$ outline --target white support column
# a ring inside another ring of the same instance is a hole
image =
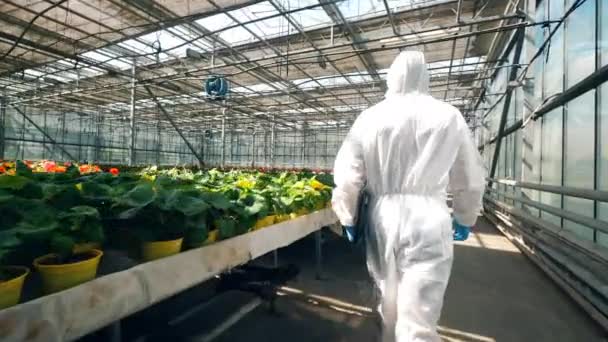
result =
[[[252,137],[252,151],[251,168],[255,168],[256,156],[257,152],[256,145],[256,133],[257,133],[255,128],[253,128]]]
[[[300,167],[304,169],[306,162],[306,151],[307,145],[306,147],[307,139],[307,123],[305,120],[302,125],[302,138],[301,149],[301,153],[300,160],[301,158],[301,163]]]
[[[221,167],[224,168],[225,166],[225,146],[226,138],[225,134],[226,124],[226,120],[225,113],[226,109],[224,108],[222,112],[221,129]]]
[[[276,115],[273,115],[272,120],[271,128],[270,147],[270,166],[273,167],[275,166],[275,149],[276,129],[276,124],[275,119],[276,121]]]
[[[136,61],[137,60],[133,59],[132,64],[131,92],[130,105],[129,128],[129,135],[130,139],[129,146],[129,154],[128,165],[133,166],[135,159],[135,111],[136,79]]]

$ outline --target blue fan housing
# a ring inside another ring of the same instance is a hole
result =
[[[224,78],[220,76],[212,76],[206,80],[205,85],[205,91],[209,98],[216,100],[220,100],[225,98],[228,93],[229,89],[228,81]]]

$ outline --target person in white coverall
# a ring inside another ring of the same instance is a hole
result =
[[[334,170],[335,189],[333,193],[332,206],[343,226],[349,227],[355,224],[360,193],[364,186],[369,196],[369,228],[366,233],[367,265],[381,296],[379,312],[383,320],[383,341],[411,342],[418,341],[440,341],[437,328],[453,260],[453,225],[466,228],[473,226],[479,213],[484,185],[484,169],[466,123],[458,109],[429,95],[429,76],[422,52],[401,52],[388,70],[386,98],[363,112],[354,123],[336,158]],[[453,219],[446,204],[446,190],[448,183],[453,196]]]

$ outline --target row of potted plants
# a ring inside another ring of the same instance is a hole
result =
[[[101,247],[124,248],[146,261],[178,253],[184,248],[193,248],[258,229],[325,207],[331,196],[332,179],[330,175],[301,172],[220,171],[216,170],[196,171],[175,168],[162,170],[152,167],[135,172],[102,171],[88,172],[75,164],[65,164],[65,172],[37,172],[37,168],[18,161],[11,168],[12,172],[0,175],[0,309],[17,304],[22,285],[29,272],[27,266],[32,264],[41,275],[44,293],[53,293],[93,279],[103,253]]]

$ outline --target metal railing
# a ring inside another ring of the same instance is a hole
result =
[[[513,241],[574,298],[599,324],[608,330],[608,277],[606,271],[608,267],[608,248],[600,244],[595,240],[588,240],[578,236],[568,228],[566,220],[579,224],[594,231],[594,237],[600,232],[608,235],[608,222],[526,198],[520,194],[522,188],[600,202],[608,202],[608,191],[603,191],[578,188],[553,186],[512,180],[487,178],[488,184],[505,185],[520,190],[513,193],[498,190],[489,185],[484,196],[484,207],[486,215],[507,235],[519,236]],[[562,224],[552,222],[527,210],[528,207],[562,218]]]

